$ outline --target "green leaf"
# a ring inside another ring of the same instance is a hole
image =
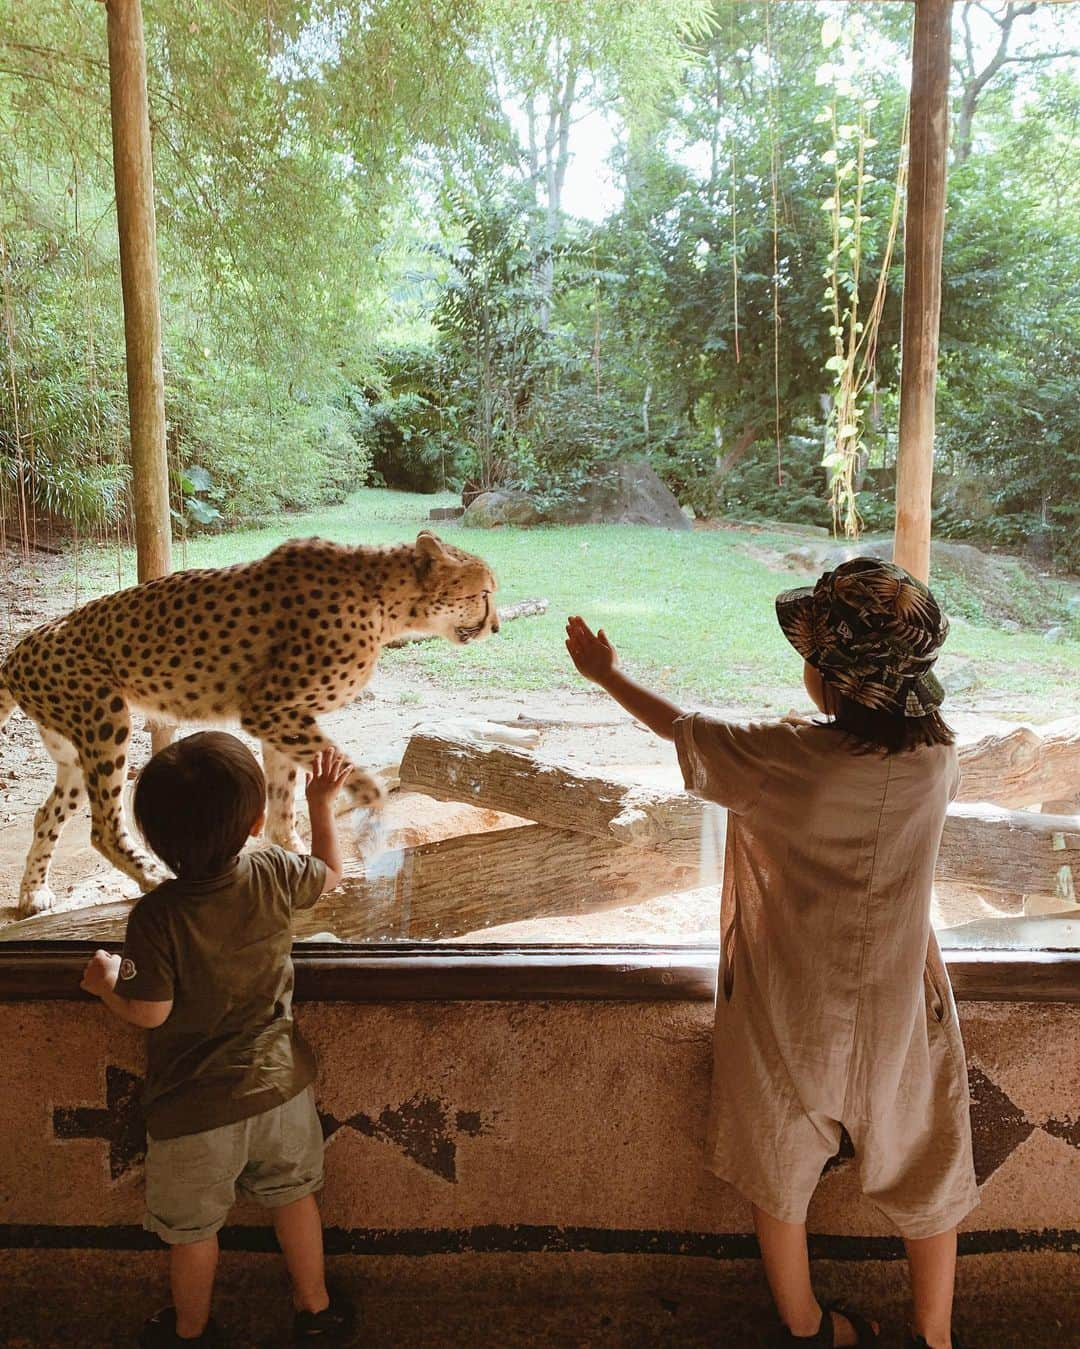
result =
[[[189,498],[185,503],[186,509],[189,515],[198,525],[210,525],[221,518],[221,512],[214,506],[197,498]]]
[[[185,492],[208,492],[213,485],[213,480],[211,475],[206,469],[195,465],[191,465],[183,471],[183,484]]]

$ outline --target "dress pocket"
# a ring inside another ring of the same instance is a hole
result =
[[[941,1025],[946,1024],[950,1018],[950,1011],[952,1004],[947,978],[943,967],[939,972],[933,968],[932,962],[929,958],[924,966],[924,989],[927,1011],[934,1021]]]

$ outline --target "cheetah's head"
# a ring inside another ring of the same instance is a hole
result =
[[[490,569],[482,559],[443,542],[432,532],[425,530],[418,534],[414,548],[414,566],[423,591],[417,609],[423,612],[426,630],[440,635],[455,644],[463,645],[500,630],[494,599],[496,581]]]

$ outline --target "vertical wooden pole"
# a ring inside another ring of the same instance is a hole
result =
[[[125,330],[133,499],[138,578],[141,583],[171,571],[171,539],[154,194],[141,0],[106,0],[113,154]]]
[[[922,581],[929,579],[930,517],[935,425],[935,397],[941,294],[941,268],[946,192],[946,163],[949,129],[949,85],[952,0],[916,0],[910,104],[910,148],[908,197],[906,206],[899,437],[894,560]]]

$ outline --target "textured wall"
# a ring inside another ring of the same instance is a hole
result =
[[[764,1300],[743,1202],[703,1170],[700,1158],[708,1094],[710,1010],[705,1003],[303,1004],[299,1016],[321,1062],[317,1094],[328,1138],[323,1216],[338,1275],[370,1296],[372,1343],[698,1344],[708,1342],[718,1317],[758,1316]],[[11,1344],[98,1343],[70,1323],[79,1299],[60,1290],[93,1282],[133,1325],[165,1298],[160,1247],[140,1230],[141,1126],[137,1105],[142,1036],[84,1002],[0,1004],[0,1031],[7,1057],[0,1121],[9,1144],[0,1157],[0,1320]],[[980,1346],[1080,1344],[1080,1007],[967,1003],[961,1010],[972,1089],[972,1114],[982,1202],[964,1226],[959,1305]],[[843,1158],[825,1174],[810,1214],[824,1283],[899,1316],[903,1292],[899,1248],[884,1220],[859,1195],[855,1167]],[[226,1234],[222,1299],[254,1342],[281,1278],[261,1211],[240,1205]],[[61,1293],[43,1302],[36,1289]]]

